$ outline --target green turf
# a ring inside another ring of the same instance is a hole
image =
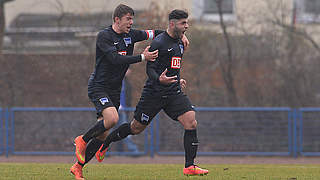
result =
[[[279,180],[320,180],[320,165],[258,165],[201,165],[210,170],[210,172],[207,176],[197,177],[186,177],[182,175],[182,165],[140,164],[89,164],[84,169],[84,176],[90,180],[201,180]],[[0,179],[5,180],[70,180],[74,179],[72,175],[68,172],[72,164],[53,164],[19,163],[0,163]]]

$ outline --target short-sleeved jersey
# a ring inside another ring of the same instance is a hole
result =
[[[128,68],[130,64],[136,63],[141,61],[141,55],[133,56],[134,44],[137,42],[153,38],[157,32],[158,34],[164,31],[142,30],[138,30],[132,29],[127,33],[117,34],[112,28],[111,26],[99,32],[97,37],[96,44],[96,60],[94,72],[90,76],[88,84],[88,93],[98,92],[105,92],[109,94],[109,95],[120,94],[121,90],[122,81]]]
[[[182,42],[180,38],[176,39],[172,38],[167,32],[163,32],[155,38],[151,44],[150,51],[159,50],[159,54],[157,59],[153,62],[148,61],[146,71],[147,69],[148,78],[145,84],[143,92],[152,94],[156,93],[160,95],[165,95],[176,94],[181,92],[180,81],[180,71],[183,53],[184,53],[184,47]],[[177,76],[177,82],[166,85],[159,82],[159,77],[164,70],[167,69],[166,75],[169,77],[173,76]]]

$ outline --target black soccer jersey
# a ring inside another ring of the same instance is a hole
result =
[[[132,56],[134,48],[134,44],[137,42],[149,39],[153,39],[154,36],[164,31],[158,30],[155,31],[151,30],[147,30],[145,31],[132,29],[127,33],[117,34],[112,28],[111,26],[103,30],[98,33],[96,44],[96,59],[95,70],[90,76],[88,84],[88,93],[98,92],[105,92],[109,94],[109,95],[120,94],[121,90],[122,81],[128,68],[130,64],[136,63],[141,61],[141,55]]]
[[[145,85],[144,90],[145,93],[158,93],[161,95],[165,95],[176,94],[181,92],[180,81],[180,70],[181,64],[184,48],[183,44],[180,38],[176,39],[172,38],[167,32],[163,32],[155,38],[151,44],[149,51],[153,51],[157,49],[159,50],[159,55],[155,62],[147,62],[147,70],[148,78]],[[177,82],[166,85],[159,82],[159,77],[164,70],[167,69],[166,75],[169,77],[177,75]]]

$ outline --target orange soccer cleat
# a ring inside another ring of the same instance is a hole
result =
[[[196,165],[192,165],[188,167],[183,169],[183,174],[187,176],[201,176],[206,175],[210,172],[208,170],[200,168],[200,167]]]
[[[79,162],[77,162],[70,168],[70,172],[74,175],[76,180],[85,180],[82,174],[82,166],[77,163]]]
[[[103,145],[103,143],[97,152],[96,152],[95,156],[98,161],[98,162],[102,162],[104,160],[106,152],[107,152],[108,148],[107,148],[101,152],[99,151],[102,149]]]
[[[76,147],[76,151],[75,153],[77,158],[80,163],[84,164],[85,162],[85,157],[86,145],[87,143],[82,139],[83,135],[76,137],[74,141]]]

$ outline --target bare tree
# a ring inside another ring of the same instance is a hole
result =
[[[3,45],[3,41],[5,29],[6,24],[5,21],[5,10],[4,5],[7,1],[8,2],[13,0],[0,0],[0,66],[2,66],[5,71],[0,71],[0,86],[4,86],[3,90],[7,88],[12,89],[11,85],[13,84],[9,83],[5,83],[7,82],[8,73],[10,70],[11,69],[6,69],[7,67],[7,63],[6,63],[2,53]],[[2,96],[0,96],[0,101],[2,104],[0,103],[0,106],[6,104],[5,99],[8,94],[6,92],[8,91],[3,91]]]
[[[234,83],[234,72],[233,74],[234,59],[232,50],[231,41],[229,35],[227,31],[227,27],[224,21],[223,17],[222,4],[223,0],[215,0],[216,4],[218,8],[218,12],[220,20],[220,24],[226,44],[227,52],[227,58],[225,62],[226,63],[220,63],[220,67],[222,71],[223,75],[223,78],[226,86],[228,97],[229,105],[234,106],[238,106],[238,100]]]
[[[317,73],[313,71],[312,66],[316,66],[317,64],[314,60],[319,54],[319,46],[313,36],[306,31],[307,26],[302,26],[296,27],[296,5],[292,8],[287,7],[282,1],[276,2],[279,3],[275,5],[266,0],[264,1],[268,8],[267,11],[271,16],[266,15],[264,20],[266,24],[270,24],[270,27],[280,32],[278,38],[282,40],[276,45],[279,56],[279,64],[275,67],[277,76],[275,80],[282,85],[276,88],[275,97],[278,97],[278,101],[287,106],[295,107],[308,106],[315,103],[317,91],[315,91],[317,85],[310,82],[314,81],[314,77]]]
[[[0,2],[0,55],[2,54],[3,40],[4,35],[5,23],[4,7],[4,3],[2,2]]]
[[[6,25],[5,22],[5,10],[4,5],[7,1],[8,2],[13,0],[0,0],[0,56],[2,53],[3,41],[5,26]]]

